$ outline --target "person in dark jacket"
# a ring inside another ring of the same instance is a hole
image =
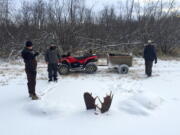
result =
[[[150,77],[152,74],[152,70],[153,62],[154,60],[156,65],[157,61],[157,57],[156,52],[154,45],[152,45],[152,41],[150,40],[148,40],[148,44],[145,46],[144,51],[144,55],[143,56],[145,60],[145,72],[148,77]]]
[[[45,54],[45,60],[48,65],[48,72],[49,82],[53,81],[57,82],[57,75],[58,65],[60,57],[59,51],[58,51],[56,46],[55,45],[51,45],[47,50]]]
[[[37,70],[36,72],[37,65],[36,56],[40,55],[39,54],[39,53],[34,51],[32,45],[33,47],[33,45],[31,41],[27,41],[26,44],[26,45],[22,52],[21,52],[23,60],[24,58],[25,67],[25,71],[27,75],[28,84],[27,82],[27,84],[29,93],[29,97],[33,98],[31,99],[34,100],[38,99],[38,95],[37,97],[35,90],[36,82],[36,78]]]

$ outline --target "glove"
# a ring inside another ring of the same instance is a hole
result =
[[[33,55],[38,56],[39,54],[39,52],[35,52],[35,54]]]
[[[155,61],[155,64],[157,64],[157,58]]]

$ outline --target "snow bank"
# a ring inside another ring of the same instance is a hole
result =
[[[160,97],[154,94],[146,92],[141,92],[143,93],[136,93],[132,96],[120,102],[119,105],[120,110],[125,111],[127,113],[135,115],[148,115],[150,110],[151,111],[152,111],[161,105],[164,100]]]

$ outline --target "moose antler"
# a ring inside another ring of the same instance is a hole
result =
[[[113,97],[112,90],[109,95],[107,93],[105,98],[104,96],[104,101],[102,102],[98,96],[94,97],[96,98],[92,97],[92,93],[85,92],[84,95],[84,99],[86,107],[87,110],[91,109],[95,109],[97,108],[102,112],[100,113],[104,113],[108,111],[111,105]],[[99,106],[95,104],[95,100],[98,98],[99,102],[101,103],[101,107],[99,107]]]
[[[108,111],[111,105],[113,97],[112,90],[108,96],[107,94],[105,98],[104,96],[104,102],[101,101],[99,97],[98,96],[98,100],[99,100],[101,104],[101,109],[97,104],[96,107],[102,112],[100,113],[104,113]]]
[[[85,92],[84,95],[84,99],[86,107],[87,110],[92,109],[96,109],[95,101],[97,98],[96,96],[95,99],[92,95],[92,93]]]

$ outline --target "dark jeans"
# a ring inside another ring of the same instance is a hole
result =
[[[35,95],[35,91],[36,81],[36,73],[37,75],[36,71],[32,72],[33,71],[24,70],[26,71],[28,83],[27,83],[29,94],[31,94]]]
[[[151,76],[152,72],[153,61],[145,61],[145,71],[146,75]]]
[[[55,79],[53,80],[57,80],[57,76],[58,64],[56,63],[52,63],[54,64],[48,64],[48,76],[50,80]]]

